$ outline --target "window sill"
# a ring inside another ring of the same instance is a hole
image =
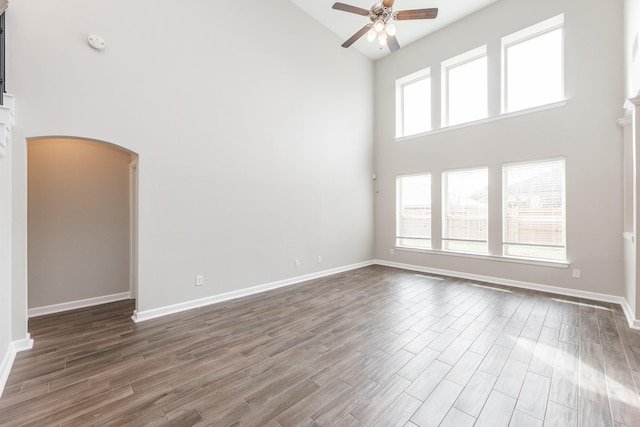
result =
[[[433,249],[423,249],[399,246],[395,246],[394,249],[398,251],[413,252],[434,255],[440,255],[474,259],[512,263],[566,269],[570,266],[570,262],[566,261],[547,261],[501,256],[464,253]]]
[[[564,107],[567,103],[567,99],[565,99],[560,101],[514,112],[501,114],[499,115],[451,126],[444,127],[412,135],[394,138],[396,142],[400,142],[451,131],[475,126],[500,120],[508,119],[514,117],[531,114],[552,109]]]

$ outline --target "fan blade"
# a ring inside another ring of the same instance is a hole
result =
[[[388,36],[387,39],[387,44],[391,52],[394,52],[400,49],[400,46],[395,36]]]
[[[369,10],[346,4],[338,2],[337,2],[331,7],[334,9],[343,11],[360,15],[364,16],[368,16],[369,14]]]
[[[382,3],[385,8],[391,8],[393,6],[394,2],[394,0],[383,0],[383,2]]]
[[[433,19],[437,17],[438,13],[438,8],[428,8],[430,9],[425,9],[407,10],[395,12],[393,16],[395,20],[405,20],[428,19]]]
[[[342,47],[347,48],[369,31],[373,26],[371,23],[366,25],[357,32],[351,37],[347,40],[341,45]]]

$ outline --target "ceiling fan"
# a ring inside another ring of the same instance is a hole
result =
[[[347,48],[365,34],[370,42],[377,38],[381,48],[386,44],[389,48],[391,52],[398,50],[400,46],[395,36],[396,33],[395,26],[389,22],[391,19],[399,21],[403,20],[432,19],[436,18],[438,13],[438,8],[434,8],[407,10],[394,12],[392,8],[395,0],[384,0],[374,4],[370,10],[338,2],[332,6],[333,9],[356,14],[368,17],[371,21],[342,44],[342,47]]]

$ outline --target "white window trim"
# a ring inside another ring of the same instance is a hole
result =
[[[508,47],[538,36],[547,32],[563,27],[564,23],[564,14],[560,14],[553,17],[510,34],[506,36],[502,37],[502,47]]]
[[[446,251],[439,249],[430,249],[416,248],[396,245],[393,250],[420,253],[434,255],[459,257],[463,258],[503,262],[529,265],[567,269],[571,265],[571,261],[558,261],[536,260],[531,259],[505,256],[484,254],[474,254],[458,252]]]
[[[420,138],[456,130],[468,127],[472,127],[492,122],[535,113],[552,109],[561,108],[566,106],[568,99],[564,99],[557,102],[552,103],[512,112],[489,117],[470,122],[462,123],[457,125],[445,127],[422,133],[411,135],[404,137],[396,137],[394,142],[402,142],[415,139],[416,138]]]
[[[509,114],[513,112],[507,112],[507,102],[508,96],[507,83],[508,79],[507,52],[508,48],[537,37],[564,27],[564,14],[560,14],[553,17],[503,37],[501,40],[501,87],[502,91],[501,98],[501,110],[503,114]],[[565,94],[565,83],[564,79],[565,75],[564,64],[564,31],[562,31],[562,66],[561,77],[562,93]]]
[[[470,60],[477,59],[484,48],[486,53],[486,45],[480,47],[446,60],[441,63],[442,70],[441,85],[442,90],[440,103],[441,117],[440,123],[431,122],[431,130],[424,132],[405,136],[402,132],[403,123],[402,100],[400,96],[399,85],[414,81],[422,76],[431,78],[430,67],[421,70],[396,80],[396,124],[395,141],[399,142],[427,136],[471,126],[475,126],[497,120],[505,119],[521,115],[534,113],[550,109],[564,107],[568,101],[565,93],[564,98],[554,102],[511,112],[505,112],[506,104],[506,92],[505,88],[506,82],[505,62],[504,48],[508,47],[553,30],[564,27],[564,14],[560,14],[551,18],[510,34],[501,38],[501,71],[500,75],[501,83],[500,89],[501,93],[496,95],[500,97],[501,109],[501,114],[489,116],[479,120],[448,126],[448,108],[447,104],[446,68]],[[564,59],[563,62],[562,79],[563,93],[565,88]],[[562,43],[562,52],[564,58],[564,42]],[[432,98],[432,111],[434,106]],[[493,96],[489,92],[489,97]]]
[[[396,138],[409,137],[416,134],[409,135],[405,135],[404,128],[404,92],[403,87],[407,85],[412,84],[424,79],[431,79],[431,68],[428,67],[396,80],[395,90],[396,94]],[[433,123],[431,123],[431,129],[433,129]],[[429,102],[432,102],[430,98]]]
[[[441,103],[441,128],[448,127],[449,125],[449,89],[448,74],[451,69],[461,66],[473,61],[487,56],[487,46],[486,44],[479,47],[443,61],[441,64],[441,86],[442,90]]]

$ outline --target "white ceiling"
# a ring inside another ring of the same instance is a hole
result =
[[[438,18],[431,20],[396,21],[397,37],[401,47],[411,43],[499,0],[397,0],[392,9],[396,11],[437,7],[439,11]],[[345,41],[370,21],[368,17],[331,9],[335,0],[290,0]],[[350,49],[356,48],[369,57],[375,60],[390,53],[387,47],[381,50],[376,42],[368,42],[365,35],[350,47]],[[340,0],[340,2],[363,8],[368,10],[377,0]]]

